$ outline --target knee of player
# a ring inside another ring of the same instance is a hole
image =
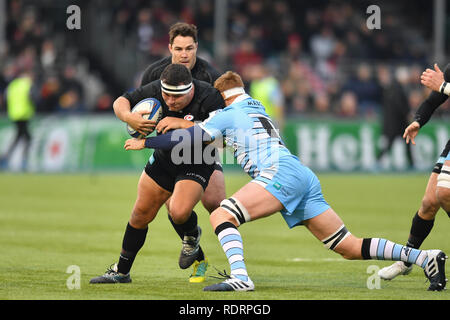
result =
[[[426,215],[432,215],[434,216],[439,209],[440,208],[440,204],[436,195],[437,194],[432,194],[434,195],[425,195],[423,199],[422,198],[421,208],[421,212]]]
[[[181,224],[185,222],[189,217],[193,209],[194,208],[183,206],[185,205],[171,203],[169,213],[171,217],[173,222],[176,224]]]
[[[204,196],[201,200],[204,207],[210,214],[220,206],[220,204],[224,199],[224,197],[216,195],[217,194],[212,194],[207,195],[205,192]]]
[[[327,249],[332,250],[337,253],[341,255],[344,259],[351,260],[361,259],[361,249],[362,239],[357,238],[350,233],[343,224],[338,230],[329,236],[322,240],[322,242]]]
[[[138,207],[134,207],[134,208],[131,215],[130,221],[134,227],[139,228],[145,228],[148,224],[152,222],[156,215],[150,210]]]
[[[218,225],[219,225],[225,222],[229,222],[236,226],[237,228],[240,224],[237,221],[235,217],[230,214],[225,210],[223,208],[219,207],[211,213],[210,218],[209,216],[210,223],[214,230]]]

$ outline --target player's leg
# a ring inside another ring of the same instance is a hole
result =
[[[344,224],[337,214],[330,208],[323,213],[310,219],[304,221],[304,225],[311,231],[313,235],[324,243],[325,247],[334,251],[340,254],[346,259],[354,260],[357,259],[368,259],[401,261],[409,263],[413,263],[423,268],[427,277],[430,281],[430,285],[429,290],[435,290],[439,291],[445,288],[446,281],[445,276],[445,254],[439,250],[421,250],[412,248],[397,244],[385,239],[375,238],[359,238],[354,236],[345,228]]]
[[[23,158],[21,166],[22,170],[26,170],[28,166],[28,162],[29,152],[31,144],[31,135],[28,127],[30,122],[26,121],[19,121],[19,130],[19,134],[23,139],[24,143]]]
[[[450,154],[446,158],[440,173],[437,179],[436,195],[440,206],[447,214],[450,218]]]
[[[436,215],[441,205],[440,206],[437,190],[438,177],[441,175],[442,168],[450,150],[450,139],[446,145],[433,169],[427,184],[426,190],[419,209],[415,214],[412,220],[409,237],[406,246],[418,249],[431,231],[433,227]],[[385,280],[391,280],[400,275],[408,275],[412,270],[412,264],[406,263],[400,261],[383,268],[378,273],[381,278]],[[444,173],[441,180],[445,181],[449,176]],[[442,198],[446,198],[442,192]]]
[[[422,200],[420,208],[415,214],[412,220],[408,239],[406,246],[419,249],[421,245],[433,228],[435,217],[440,207],[436,194],[436,189],[437,179],[439,172],[433,171],[428,181],[425,193]],[[378,273],[381,278],[385,280],[391,280],[400,275],[408,275],[412,270],[413,264],[399,261],[391,265],[383,268]],[[439,171],[440,173],[440,166],[438,166]]]
[[[211,176],[207,187],[203,195],[201,200],[203,205],[208,212],[211,213],[220,206],[220,204],[226,197],[225,182],[224,175],[222,170],[216,169]]]
[[[225,187],[224,178],[222,170],[215,169],[209,180],[209,182],[201,198],[203,205],[210,213],[215,210],[219,206],[221,201],[225,199]],[[182,241],[187,234],[191,237],[192,225],[197,225],[197,215],[193,210],[187,221],[179,221],[175,223],[172,218],[172,214],[170,212],[170,199],[166,202],[166,206],[169,212],[168,217],[173,227],[179,236]],[[204,264],[205,257],[200,246],[200,252],[197,260],[196,261],[196,265]],[[195,281],[192,278],[191,281]]]
[[[183,241],[183,244],[179,259],[179,264],[180,268],[185,269],[191,266],[195,260],[204,260],[204,254],[199,245],[201,234],[201,230],[198,224],[198,219],[196,213],[192,210],[200,200],[204,192],[202,185],[193,180],[187,179],[177,181],[174,188],[174,191],[171,197],[169,206],[170,210],[169,213],[174,226]]]
[[[5,153],[0,157],[0,166],[1,168],[5,167],[6,168],[8,166],[9,158],[10,157],[17,146],[19,142],[22,137],[22,121],[15,121],[14,124],[16,128],[16,131],[14,139],[11,142]]]
[[[122,247],[118,263],[108,270],[104,275],[91,279],[90,283],[120,283],[132,282],[129,274],[135,258],[137,254],[144,244],[148,229],[148,225],[155,217],[159,209],[169,197],[171,193],[161,187],[144,171],[139,179],[137,191],[137,198],[134,205],[129,222],[126,227],[125,233],[123,238]]]
[[[193,264],[193,271],[189,279],[190,282],[203,282],[205,279],[205,274],[208,266],[208,262],[200,245],[201,229],[198,225],[197,215],[193,209],[200,200],[207,187],[214,169],[214,165],[205,165],[185,165],[177,166],[176,172],[174,192],[169,205],[170,219],[172,224],[182,240],[182,249],[180,254],[179,263],[180,268],[185,269]]]
[[[268,216],[284,208],[281,202],[261,186],[255,183],[248,183],[228,199],[224,200],[219,207],[211,214],[210,219],[211,224],[226,255],[230,266],[230,275],[223,274],[227,279],[220,283],[205,287],[204,291],[245,291],[254,290],[254,285],[248,275],[244,260],[243,247],[243,241],[240,233],[237,228],[242,223]]]

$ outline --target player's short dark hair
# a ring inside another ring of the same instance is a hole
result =
[[[177,86],[181,84],[188,84],[192,82],[192,76],[190,71],[187,67],[182,64],[169,64],[163,71],[160,77],[160,80],[169,85]]]
[[[169,43],[173,45],[174,38],[180,35],[184,37],[192,37],[195,43],[198,43],[197,28],[195,25],[181,22],[178,22],[171,26],[169,30]]]

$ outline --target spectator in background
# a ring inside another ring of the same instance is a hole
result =
[[[49,72],[54,69],[55,69],[56,59],[57,61],[57,55],[54,43],[52,40],[48,39],[43,42],[43,43],[41,47],[40,60],[41,65],[44,72]]]
[[[268,66],[261,64],[250,65],[249,68],[248,74],[250,78],[249,94],[255,99],[260,101],[265,107],[266,112],[274,121],[281,132],[284,125],[284,98],[281,90],[279,81],[269,72]]]
[[[61,95],[59,101],[60,111],[68,113],[81,112],[85,110],[84,104],[83,103],[84,99],[83,88],[80,82],[76,77],[76,70],[73,66],[67,65],[64,69],[63,76],[61,82]]]
[[[347,91],[342,94],[340,98],[339,103],[336,114],[340,117],[345,118],[353,118],[357,116],[358,114],[358,103],[356,95],[352,92],[351,91]]]
[[[150,52],[152,44],[152,38],[154,34],[154,30],[151,22],[152,18],[151,12],[149,8],[144,8],[139,11],[138,16],[138,20],[137,33],[138,41],[137,45],[139,62],[138,63],[139,66],[144,66],[147,62],[147,58]]]
[[[6,91],[7,111],[9,119],[16,125],[16,135],[10,146],[6,149],[6,153],[0,157],[0,168],[4,168],[8,166],[9,159],[21,140],[24,142],[24,149],[21,167],[24,171],[27,167],[28,154],[32,138],[29,129],[29,122],[35,113],[35,106],[32,100],[33,74],[30,71],[26,71],[8,84]]]
[[[372,71],[369,65],[365,63],[363,63],[358,66],[356,71],[356,75],[351,78],[343,87],[343,91],[350,91],[354,93],[357,98],[359,111],[360,115],[370,118],[375,117],[378,112],[379,100],[379,86],[374,80],[372,76]]]
[[[334,36],[333,30],[328,26],[324,26],[318,34],[313,35],[310,45],[311,51],[314,61],[315,66],[315,70],[325,79],[329,77],[330,73],[329,59],[330,59],[335,50],[336,44],[336,40]]]
[[[37,110],[42,113],[51,113],[56,111],[58,107],[59,103],[59,99],[61,90],[61,83],[59,78],[57,74],[53,73],[47,76],[44,80],[40,88],[40,93],[39,98],[37,102]]]
[[[327,115],[331,115],[330,103],[330,99],[327,93],[326,92],[317,93],[314,97],[313,113],[316,115],[322,116]]]
[[[245,73],[244,70],[246,66],[256,64],[254,65],[263,63],[263,56],[255,48],[254,43],[250,39],[244,38],[238,45],[238,47],[232,55],[232,60],[233,68],[236,72],[241,73]]]
[[[378,161],[391,150],[393,144],[396,138],[401,138],[405,129],[409,123],[410,108],[408,99],[404,89],[400,83],[393,77],[388,67],[382,65],[378,67],[377,72],[382,94],[382,135],[384,138],[384,144],[377,156]],[[407,144],[407,158],[409,167],[413,167],[413,160],[410,147],[410,144]]]

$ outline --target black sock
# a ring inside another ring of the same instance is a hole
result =
[[[125,274],[128,274],[131,268],[135,258],[138,252],[144,244],[147,234],[148,228],[142,229],[134,229],[128,222],[126,229],[123,240],[121,252],[118,264],[118,272]]]
[[[187,221],[182,224],[178,224],[174,223],[169,213],[168,217],[173,227],[179,236],[181,240],[183,240],[185,235],[197,237],[198,235],[198,218],[194,210],[191,214]],[[204,260],[204,254],[201,247],[199,247],[199,254],[197,258],[198,261]]]
[[[173,227],[181,239],[183,239],[185,235],[197,237],[198,235],[198,231],[197,227],[198,223],[198,218],[194,210],[192,212],[189,217],[184,223],[180,224],[178,224],[174,223],[169,213],[168,217]]]
[[[433,227],[434,223],[434,219],[432,220],[425,220],[420,217],[417,211],[412,220],[412,226],[411,224],[410,234],[406,245],[413,248],[418,249],[431,231]],[[408,266],[412,264],[404,263]]]

